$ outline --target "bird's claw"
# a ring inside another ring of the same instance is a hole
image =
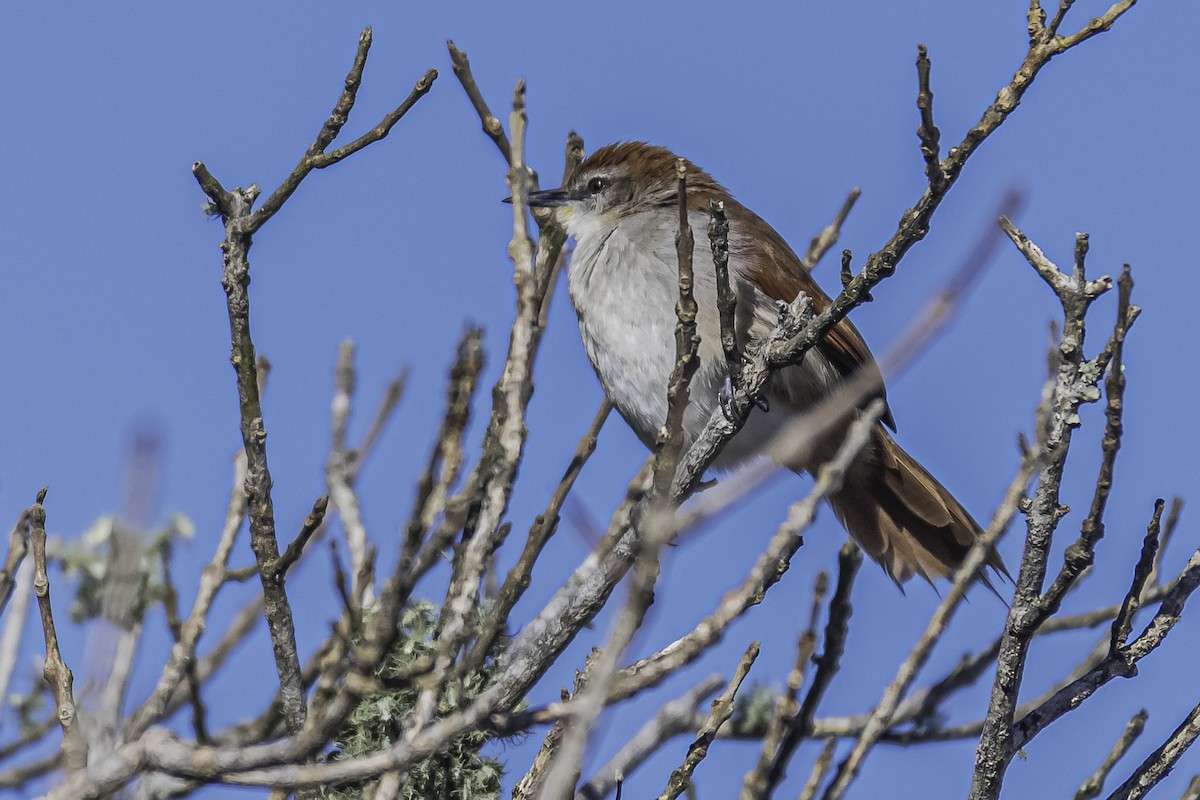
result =
[[[733,406],[733,386],[731,377],[726,375],[723,385],[718,395],[719,405],[726,420],[732,423],[736,423],[736,417]]]
[[[732,423],[736,422],[736,415],[733,404],[734,390],[730,376],[726,376],[718,397],[720,407],[725,418]],[[752,397],[753,404],[764,413],[769,412],[770,406],[766,396]]]

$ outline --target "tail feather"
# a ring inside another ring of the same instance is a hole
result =
[[[843,488],[829,498],[835,513],[850,534],[870,557],[879,563],[898,585],[917,574],[929,581],[950,575],[962,562],[982,529],[954,497],[914,459],[899,447],[882,428],[876,428],[871,453],[859,459],[852,468]],[[986,563],[1002,575],[1009,575],[998,554],[992,549]]]

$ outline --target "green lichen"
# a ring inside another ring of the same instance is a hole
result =
[[[452,742],[440,752],[410,768],[396,797],[402,800],[425,800],[430,797],[450,800],[495,800],[500,796],[503,768],[499,760],[481,754],[482,748],[495,738],[489,733],[472,731]],[[403,736],[405,723],[415,706],[420,690],[417,682],[405,682],[401,687],[362,699],[335,739],[335,750],[327,757],[331,760],[360,756],[387,748]],[[434,653],[433,637],[436,627],[436,608],[428,602],[418,602],[406,609],[401,619],[401,634],[385,662],[376,673],[385,680],[399,676],[417,661]],[[495,680],[496,668],[490,657],[480,669],[467,675],[462,681],[447,686],[436,713],[440,717],[462,706],[487,689]],[[324,796],[330,800],[358,799],[374,781],[346,784],[325,789]]]

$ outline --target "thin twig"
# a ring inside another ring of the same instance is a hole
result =
[[[1200,550],[1196,550],[1191,557],[1162,600],[1155,615],[1137,639],[1114,652],[1106,646],[1107,654],[1087,672],[1056,691],[1050,698],[1022,717],[1013,725],[1012,741],[1015,748],[1022,748],[1039,733],[1062,716],[1077,707],[1101,687],[1116,677],[1133,677],[1137,671],[1137,663],[1159,647],[1180,619],[1185,603],[1200,584]]]
[[[806,672],[816,647],[818,618],[828,586],[828,574],[821,570],[815,583],[809,624],[798,640],[796,661],[788,677],[786,689],[778,701],[763,739],[759,758],[753,770],[744,777],[742,795],[766,796],[767,774],[783,743],[785,737],[795,721],[798,709],[798,693],[803,684]]]
[[[671,773],[666,789],[659,795],[659,800],[675,800],[689,785],[695,769],[707,755],[709,747],[723,724],[733,715],[736,694],[759,654],[760,642],[754,641],[747,649],[726,689],[713,703],[709,714],[691,745],[682,765]]]
[[[698,350],[700,342],[696,321],[698,310],[694,295],[693,255],[694,239],[688,220],[687,193],[687,162],[681,158],[676,163],[677,186],[678,226],[675,236],[675,245],[678,263],[678,301],[676,305],[677,324],[675,330],[675,365],[668,380],[666,421],[657,438],[657,458],[655,470],[655,491],[659,497],[666,498],[685,442],[683,420],[689,401],[691,380],[699,366]]]
[[[335,367],[335,389],[331,407],[331,447],[327,458],[325,471],[328,494],[341,520],[354,581],[351,589],[359,606],[365,607],[372,599],[373,586],[359,583],[358,576],[363,572],[366,563],[368,534],[363,523],[359,499],[353,487],[356,474],[356,455],[347,443],[353,398],[357,384],[357,374],[354,361],[356,348],[353,341],[346,340],[341,343]]]
[[[453,41],[447,39],[447,47],[452,61],[454,74],[455,74],[480,118],[483,131],[495,144],[500,151],[506,163],[511,166],[513,159],[511,145],[499,118],[492,114],[477,85],[471,71],[469,60],[466,53],[458,48]]]
[[[576,131],[570,131],[566,139],[562,185],[566,186],[570,184],[584,156],[584,140]],[[558,255],[546,280],[542,293],[543,298],[538,318],[538,327],[544,329],[548,324],[550,305],[559,276],[565,265],[566,258],[560,246]],[[553,223],[553,218],[548,209],[535,209],[535,219],[540,226]],[[539,217],[539,212],[547,212]]]
[[[814,800],[820,788],[821,783],[830,770],[832,765],[837,743],[837,739],[827,739],[818,756],[814,761],[809,777],[798,796],[798,800]]]
[[[1154,786],[1171,772],[1178,760],[1200,734],[1200,704],[1197,704],[1166,741],[1145,759],[1129,778],[1109,796],[1108,800],[1136,800],[1145,796]]]
[[[761,789],[744,782],[742,797],[759,796],[768,797],[783,779],[787,765],[796,748],[811,732],[816,711],[839,668],[849,630],[849,620],[853,611],[850,599],[855,577],[862,563],[862,552],[852,541],[846,541],[839,553],[839,565],[837,585],[830,606],[829,615],[824,632],[823,652],[815,659],[816,673],[799,709],[789,725],[778,749],[767,764]]]
[[[164,537],[160,546],[163,580],[163,603],[168,627],[175,645],[179,645],[182,637],[183,624],[179,615],[178,602],[178,594],[173,581],[171,565],[173,550],[170,538]],[[197,673],[195,659],[189,659],[185,666],[185,673],[189,698],[192,708],[192,717],[193,731],[197,742],[206,744],[209,740],[206,718],[207,712],[204,706],[201,693],[201,684]]]
[[[31,530],[30,539],[34,563],[33,589],[38,603],[44,637],[46,652],[43,674],[55,697],[58,720],[63,732],[62,751],[65,766],[70,773],[86,770],[88,753],[88,742],[81,725],[73,692],[73,674],[62,658],[53,616],[46,562],[46,515],[43,503],[47,491],[44,487],[38,493],[35,503],[27,513]]]
[[[1111,630],[1110,651],[1114,652],[1125,647],[1132,629],[1133,619],[1142,604],[1148,579],[1152,570],[1158,547],[1161,518],[1165,502],[1160,498],[1155,504],[1154,512],[1147,528],[1139,558],[1134,570],[1130,588],[1122,602],[1120,610],[1114,619]]]
[[[1143,731],[1148,715],[1144,709],[1133,716],[1127,724],[1121,736],[1114,745],[1097,770],[1083,782],[1074,796],[1074,800],[1091,800],[1099,796],[1105,781],[1115,765],[1128,751]]]
[[[740,374],[741,354],[737,345],[736,326],[736,298],[731,286],[728,265],[728,242],[729,226],[725,213],[723,201],[711,200],[709,210],[710,218],[708,233],[716,280],[717,300],[717,308],[719,317],[721,346],[725,357],[727,373],[733,382]]]
[[[922,43],[918,48],[918,54],[916,64],[918,75],[919,89],[916,103],[920,113],[920,123],[917,133],[920,140],[920,149],[926,165],[926,174],[930,187],[936,189],[945,181],[946,177],[941,165],[939,145],[940,133],[934,122],[933,111],[933,95],[930,85],[930,72],[931,66],[926,46]]]
[[[337,163],[369,145],[386,137],[392,128],[432,86],[437,77],[437,71],[431,68],[418,80],[409,96],[395,109],[387,114],[375,127],[352,142],[330,153],[325,152],[339,134],[346,123],[356,100],[372,39],[372,29],[368,27],[362,31],[352,67],[346,77],[344,89],[313,143],[309,147],[297,165],[257,211],[241,223],[245,233],[252,234],[261,228],[286,202],[313,169],[322,169]]]
[[[601,800],[609,795],[615,788],[618,775],[629,775],[668,741],[691,730],[695,730],[692,721],[700,703],[716,692],[726,683],[720,674],[709,676],[683,695],[662,705],[651,719],[646,722],[606,764],[597,770],[593,778],[581,786],[576,795],[577,800]]]

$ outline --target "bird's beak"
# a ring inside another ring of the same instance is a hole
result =
[[[562,206],[569,202],[583,199],[586,193],[566,187],[560,187],[555,189],[539,191],[530,193],[527,198],[527,205],[536,208],[554,208]],[[504,198],[502,202],[511,204],[512,197]]]

